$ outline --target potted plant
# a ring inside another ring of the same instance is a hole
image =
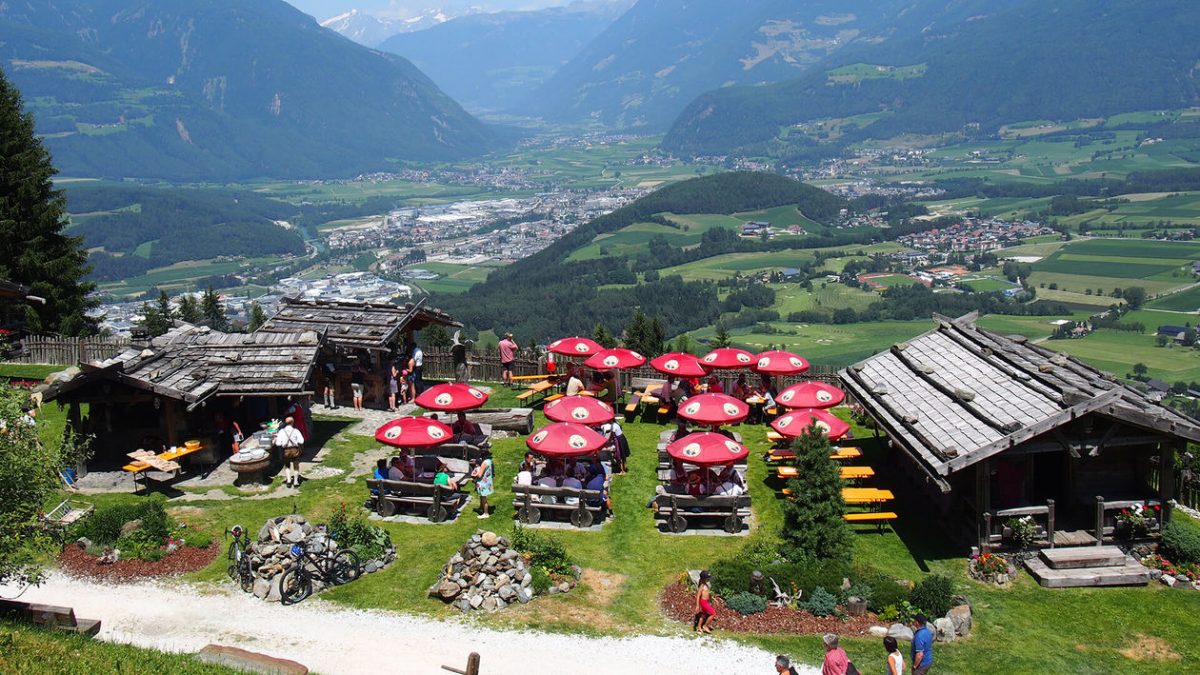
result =
[[[1032,516],[1025,516],[1010,518],[1005,525],[1005,532],[1016,548],[1021,549],[1027,548],[1035,541],[1037,532],[1037,526]]]

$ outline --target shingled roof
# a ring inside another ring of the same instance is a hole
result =
[[[323,333],[330,342],[339,346],[372,349],[386,349],[401,332],[409,329],[420,330],[429,325],[462,326],[451,317],[438,309],[424,307],[422,302],[399,305],[307,300],[284,297],[279,312],[258,329],[257,333],[287,333],[310,330]]]
[[[146,349],[129,349],[106,361],[86,365],[53,376],[40,389],[45,400],[51,400],[68,391],[101,379],[110,379],[164,396],[184,401],[192,407],[214,395],[258,395],[279,396],[312,393],[305,388],[322,343],[322,336],[314,331],[274,334],[230,334],[188,324],[181,324],[162,336],[154,338]]]
[[[1114,377],[1061,353],[1036,345],[1020,336],[1007,337],[976,327],[974,313],[955,319],[937,316],[935,329],[838,372],[840,379],[872,416],[934,476],[946,476],[1092,412],[1147,430],[1200,442],[1198,422],[1164,406],[1136,390],[1117,382]]]

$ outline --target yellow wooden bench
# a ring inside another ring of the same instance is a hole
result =
[[[534,396],[545,392],[556,385],[550,380],[544,380],[533,384],[525,391],[515,396],[516,400],[524,401]]]
[[[514,381],[543,380],[547,380],[552,375],[546,374],[539,374],[537,375],[533,375],[513,376],[511,379]]]
[[[566,395],[562,393],[557,393],[546,396],[542,402],[546,403],[554,401],[564,397]]]
[[[863,455],[861,449],[852,447],[846,448],[835,448],[834,452],[830,454],[830,459],[841,461],[860,458]],[[773,462],[786,461],[794,459],[794,453],[789,449],[772,450],[767,457],[767,460]]]
[[[844,466],[839,469],[841,478],[848,480],[852,480],[869,478],[874,476],[875,472],[873,468],[869,466]]]
[[[856,512],[843,514],[843,519],[848,523],[875,523],[882,534],[885,523],[898,519],[898,515],[893,512]]]

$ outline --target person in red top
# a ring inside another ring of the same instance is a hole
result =
[[[518,346],[514,340],[511,332],[505,333],[504,337],[498,344],[499,351],[502,368],[502,383],[508,385],[512,385],[512,368]]]
[[[840,648],[838,644],[838,635],[830,633],[824,635],[823,640],[826,651],[822,668],[822,675],[846,675],[849,668],[849,660],[844,650]]]
[[[719,378],[715,375],[711,375],[708,380],[708,386],[707,393],[724,393],[724,388]]]
[[[285,414],[294,419],[294,426],[306,440],[310,437],[308,425],[308,419],[304,407],[299,400],[293,400],[290,405]]]

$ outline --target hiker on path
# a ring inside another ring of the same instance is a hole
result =
[[[712,632],[709,624],[715,615],[715,611],[711,604],[712,593],[710,583],[711,573],[707,570],[701,570],[699,577],[699,582],[697,590],[695,611],[693,623],[693,630],[708,633]]]

